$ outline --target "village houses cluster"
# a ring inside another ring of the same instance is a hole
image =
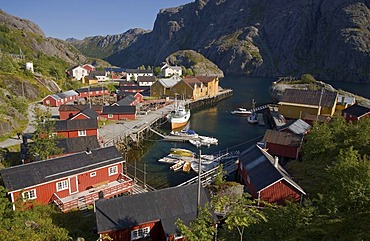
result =
[[[150,236],[152,240],[183,240],[175,225],[176,218],[180,218],[187,224],[196,218],[197,185],[192,185],[168,188],[140,194],[132,195],[135,181],[124,173],[126,160],[115,146],[105,146],[104,141],[99,135],[98,120],[131,120],[136,119],[137,114],[153,103],[165,104],[169,97],[179,96],[183,98],[195,100],[216,96],[219,90],[219,81],[217,77],[209,76],[182,76],[181,67],[166,65],[162,67],[162,77],[157,79],[151,70],[108,68],[103,71],[97,71],[93,65],[83,65],[68,69],[68,75],[89,85],[111,79],[119,83],[117,92],[111,93],[103,86],[92,86],[49,95],[41,101],[47,106],[59,107],[59,119],[55,123],[55,134],[64,138],[58,139],[58,147],[63,148],[63,154],[44,160],[26,163],[29,159],[27,137],[22,144],[22,157],[26,164],[3,169],[0,173],[14,207],[17,199],[31,200],[41,204],[55,203],[64,213],[76,209],[86,209],[87,205],[95,204],[97,231],[101,236],[108,235],[115,240],[134,240]],[[306,193],[282,167],[281,162],[300,158],[300,151],[304,137],[309,131],[314,121],[327,122],[336,110],[340,110],[347,121],[356,121],[365,116],[370,116],[370,109],[355,104],[355,99],[327,91],[292,90],[286,92],[276,107],[270,107],[269,117],[273,122],[273,130],[267,130],[261,141],[240,153],[238,171],[241,182],[252,196],[259,201],[282,204],[287,200],[293,200],[302,203]],[[91,98],[114,94],[116,102],[108,105],[78,105],[80,99],[88,100]],[[202,204],[210,200],[205,190],[201,188]],[[145,101],[144,96],[149,96],[158,102]],[[286,121],[287,117],[294,121]]]

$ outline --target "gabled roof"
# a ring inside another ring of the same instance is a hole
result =
[[[132,86],[124,86],[120,85],[119,88],[122,91],[137,90],[145,91],[146,90],[150,89],[150,86],[136,86],[138,85]]]
[[[108,67],[110,68],[104,68],[105,71],[114,72],[124,72],[127,70],[124,68],[114,68]]]
[[[99,76],[106,76],[106,75],[105,71],[91,71],[89,75],[89,76],[93,78]]]
[[[182,80],[183,79],[175,75],[169,78],[166,78],[158,79],[158,81],[162,86],[166,88],[170,88],[177,84],[178,82]]]
[[[162,223],[163,228],[166,235],[175,234],[179,232],[175,225],[176,220],[180,218],[187,225],[196,218],[197,208],[197,184],[193,184],[179,187],[172,187],[151,192],[149,192],[133,195],[120,197],[112,199],[100,199],[96,201],[96,215],[97,229],[98,233],[106,231],[119,230],[129,228],[140,224],[158,220]],[[201,207],[209,200],[208,196],[203,188],[201,188]]]
[[[138,76],[137,78],[137,82],[155,82],[156,80],[155,76]]]
[[[254,145],[241,153],[239,157],[240,161],[247,173],[251,181],[257,192],[259,192],[272,185],[280,180],[284,180],[294,187],[300,192],[305,195],[306,194],[302,188],[298,184],[294,182],[285,170],[278,164],[275,167],[274,162],[274,158],[266,151],[262,149],[256,145]]]
[[[62,111],[81,111],[85,109],[91,107],[88,105],[61,105],[59,108],[59,112]],[[103,106],[101,105],[92,105],[91,108],[92,109],[96,111],[101,111]]]
[[[323,92],[319,91],[308,90],[294,89],[286,89],[283,94],[281,101],[279,103],[283,102],[288,103],[300,104],[304,105],[319,106],[329,107],[333,107],[335,105],[337,98],[338,93],[334,92],[324,91]],[[321,96],[321,92],[323,97],[319,97]],[[320,98],[321,98],[321,104],[320,102]]]
[[[134,106],[105,106],[104,105],[102,114],[135,114],[136,112],[136,107]]]
[[[66,131],[79,130],[98,129],[98,121],[95,117],[95,119],[86,119],[66,120],[59,120],[55,122],[55,131]]]
[[[356,117],[358,117],[358,118],[370,113],[370,108],[362,106],[355,104],[341,111],[344,113],[346,113]]]
[[[153,71],[151,70],[135,69],[126,69],[126,73],[128,74],[133,73],[153,73]]]
[[[87,172],[87,171],[105,166],[115,164],[124,161],[121,154],[114,145],[109,147],[91,150],[91,154],[87,154],[85,151],[74,154],[46,160],[15,166],[0,170],[0,173],[4,182],[5,186],[9,191],[13,191],[22,189],[43,183],[63,178],[80,173]]]
[[[100,146],[96,136],[80,136],[82,137],[70,138],[65,138],[57,139],[57,147],[62,148],[64,154],[73,153],[79,152],[87,150],[88,147],[90,150],[99,148]]]
[[[187,77],[183,79],[184,83],[185,83],[192,88],[194,88],[195,85],[199,85],[199,87],[202,83],[198,78],[192,77]]]
[[[69,119],[74,120],[75,118],[75,117],[81,114],[89,118],[90,119],[97,119],[99,115],[98,114],[96,111],[88,107],[81,111],[71,118]]]
[[[356,100],[355,97],[346,96],[344,95],[338,94],[338,100],[337,98],[338,103],[347,104],[351,105],[355,104]]]
[[[136,98],[131,94],[127,96],[122,99],[116,103],[115,104],[119,106],[127,106],[131,105],[135,100],[136,102]]]
[[[90,87],[86,88],[81,88],[76,90],[76,92],[81,93],[83,93],[95,91],[105,91],[108,89],[105,87]]]
[[[211,82],[216,79],[217,79],[217,76],[195,76],[195,78],[196,78],[202,82],[205,83]]]
[[[283,132],[271,130],[267,130],[265,133],[265,134],[262,141],[264,142],[276,144],[293,147],[298,147],[301,145],[303,136],[298,135],[288,132]]]
[[[299,135],[303,135],[307,133],[310,130],[311,126],[307,123],[301,119],[299,119],[292,122],[286,124],[277,129],[279,130],[277,131],[282,131],[287,129],[293,133]]]

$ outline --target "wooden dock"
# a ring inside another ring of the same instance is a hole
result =
[[[264,126],[265,124],[264,117],[262,113],[258,113],[257,115],[258,123],[259,125]]]

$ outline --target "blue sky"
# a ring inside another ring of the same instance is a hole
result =
[[[160,9],[179,6],[195,0],[1,0],[0,9],[12,15],[30,20],[38,25],[45,33],[46,37],[53,37],[61,39],[72,37],[79,39],[83,39],[84,37],[100,35],[102,36],[122,33],[131,28],[135,28],[152,29],[157,15]]]

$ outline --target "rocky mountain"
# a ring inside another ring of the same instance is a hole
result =
[[[318,79],[326,79],[346,81],[362,81],[370,82],[370,13],[368,0],[309,0],[293,1],[287,0],[279,1],[257,0],[194,0],[196,1],[179,7],[161,10],[157,16],[154,26],[153,31],[142,35],[133,43],[108,57],[107,60],[113,64],[130,68],[142,65],[158,65],[169,55],[179,50],[193,50],[200,53],[220,67],[226,75],[280,76],[284,75],[299,76],[304,73],[311,73]]]
[[[39,52],[49,56],[57,57],[65,61],[71,65],[82,63],[86,62],[86,57],[81,54],[78,50],[71,45],[65,41],[54,38],[47,38],[42,30],[34,23],[28,20],[19,18],[0,10],[0,21],[1,25],[16,31],[11,33],[12,36],[0,36],[4,39],[9,39],[17,34],[21,35],[16,37],[17,44],[22,47],[24,53],[26,51],[32,52],[32,56],[33,55]],[[19,49],[17,49],[16,55],[19,53]],[[3,51],[8,49],[1,48]],[[13,50],[9,50],[10,53]]]
[[[172,54],[166,58],[165,62],[169,64],[174,66],[176,65],[183,66],[187,69],[191,69],[191,72],[196,75],[218,76],[219,78],[224,77],[222,70],[221,70],[212,62],[207,59],[202,55],[192,50],[181,50]]]
[[[122,50],[130,44],[134,44],[138,37],[139,37],[146,33],[150,32],[150,31],[138,28],[134,28],[136,29],[131,29],[122,34],[110,35],[104,36],[106,37],[101,36],[87,37],[82,40],[73,39],[71,38],[65,40],[75,46],[82,53],[86,56],[100,58],[104,58],[110,55],[115,52]]]

